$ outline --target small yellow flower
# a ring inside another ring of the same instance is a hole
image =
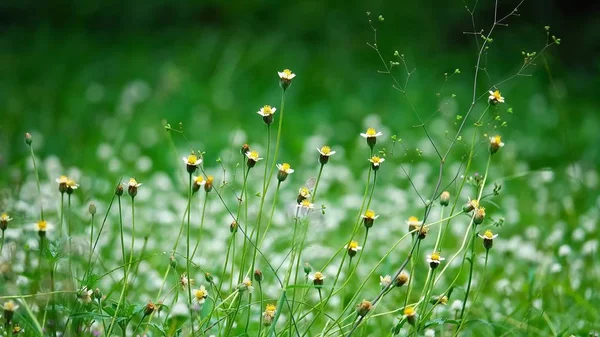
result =
[[[52,229],[53,226],[46,221],[44,220],[39,220],[35,225],[36,228],[38,232],[45,232],[50,229]]]
[[[430,255],[427,255],[427,259],[425,260],[431,265],[429,266],[433,269],[437,268],[437,267],[441,262],[445,260],[445,258],[441,257],[441,256],[438,252],[434,252]]]
[[[269,105],[263,105],[265,106],[261,107],[259,111],[257,111],[258,114],[264,117],[270,116],[274,114],[276,110],[276,108]]]
[[[255,165],[258,161],[264,159],[260,157],[258,152],[253,150],[246,153],[246,157],[248,158],[247,163],[248,167],[254,167]]]
[[[203,284],[199,289],[195,289],[192,291],[193,297],[193,302],[200,305],[204,303],[206,298],[208,297],[208,293]]]
[[[263,315],[263,325],[267,326],[271,325],[275,316],[276,310],[276,306],[273,304],[267,304],[265,310],[262,315]]]
[[[277,73],[282,80],[287,80],[291,81],[296,75],[289,69],[284,69],[283,71]]]
[[[345,245],[344,248],[347,249],[348,253],[348,254],[350,257],[354,257],[358,251],[362,250],[362,249],[361,245],[360,247],[357,241],[352,240],[349,244]]]
[[[473,223],[477,225],[482,223],[486,215],[485,208],[482,206],[479,207],[475,209],[473,219]]]
[[[301,201],[301,203],[297,206],[303,208],[307,210],[312,210],[314,208],[314,204],[309,201],[311,200],[307,199],[305,199]]]
[[[286,174],[290,174],[294,172],[294,171],[288,163],[284,163],[282,164],[277,164],[277,168],[278,168],[280,172],[285,172]]]
[[[486,230],[483,235],[479,234],[478,235],[479,237],[483,239],[483,244],[484,248],[488,250],[492,248],[494,239],[499,235],[497,234],[492,234],[494,233],[490,230]]]
[[[497,135],[495,136],[490,137],[490,153],[493,154],[497,152],[500,148],[504,146],[504,142],[502,142],[501,137],[502,136]]]
[[[368,209],[362,217],[363,219],[363,224],[364,224],[366,228],[368,228],[372,227],[375,220],[376,219],[380,216],[378,215],[376,215],[374,211]]]
[[[303,197],[304,198],[309,198],[311,194],[310,195],[310,191],[307,187],[303,187],[299,189],[299,195]]]
[[[409,228],[409,232],[414,232],[423,222],[419,220],[416,216],[410,216],[406,222]]]
[[[67,190],[69,178],[65,175],[61,175],[60,177],[55,180],[58,183],[59,187],[59,192],[61,193],[65,193]]]
[[[206,178],[206,180],[204,186],[205,192],[209,192],[212,191],[213,186],[214,178],[212,175],[208,175]]]
[[[202,159],[197,157],[197,156],[193,153],[186,157],[182,157],[182,160],[189,166],[193,166],[197,167],[198,166],[202,163]]]
[[[136,188],[142,185],[142,183],[138,183],[136,179],[134,178],[130,178],[128,184],[127,182],[128,187],[136,187]]]
[[[7,229],[9,220],[10,221],[13,220],[13,219],[9,217],[7,213],[2,213],[0,216],[0,230],[4,231],[5,230]]]
[[[385,159],[378,156],[374,156],[369,159],[368,159],[372,164],[372,166],[373,170],[377,170],[381,164],[382,163],[386,160]]]
[[[360,135],[365,138],[375,138],[381,136],[382,136],[382,132],[378,132],[373,128],[368,128],[366,132],[365,133],[361,133]]]
[[[294,171],[288,163],[285,163],[281,164],[277,164],[278,171],[277,180],[281,182],[285,181],[288,175],[294,173]]]
[[[322,156],[326,156],[328,157],[333,155],[337,152],[330,150],[332,149],[328,146],[324,146],[319,149],[318,147],[317,150]]]
[[[201,176],[194,176],[193,179],[193,184],[192,189],[195,194],[200,188],[206,184],[206,181],[205,181],[203,176],[199,175]]]
[[[502,97],[500,92],[499,90],[491,91],[490,89],[489,93],[490,95],[488,98],[490,103],[494,104],[503,103],[505,102],[504,97]]]
[[[242,282],[238,287],[238,290],[242,292],[244,291],[248,291],[250,294],[253,293],[254,289],[251,279],[249,277],[245,277]]]
[[[8,300],[10,301],[5,302],[3,306],[3,310],[5,311],[9,311],[13,312],[17,310],[19,307],[19,306],[15,304],[12,300]]]
[[[404,310],[404,316],[409,324],[414,325],[416,321],[417,312],[416,311],[413,307],[409,306],[407,306]]]
[[[128,193],[133,199],[137,194],[137,192],[138,188],[143,184],[136,182],[138,181],[134,178],[130,178],[128,184]]]
[[[69,178],[67,181],[67,187],[73,190],[77,189],[79,186],[80,185],[76,183],[75,180]]]
[[[320,272],[315,272],[314,275],[309,275],[309,279],[313,280],[312,281],[315,286],[319,286],[323,285],[324,281],[324,279],[327,277]]]

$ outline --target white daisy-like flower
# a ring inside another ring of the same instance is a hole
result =
[[[300,208],[307,209],[305,210],[310,210],[314,209],[314,204],[309,201],[311,200],[307,199],[303,199],[298,206]]]
[[[199,305],[203,304],[208,296],[208,293],[204,285],[201,285],[199,289],[193,289],[192,293],[193,297],[193,301],[194,303]]]
[[[284,163],[282,164],[278,164],[276,165],[279,171],[284,173],[289,174],[293,173],[294,171],[288,163]]]
[[[77,299],[80,303],[85,304],[91,303],[92,302],[92,298],[93,290],[86,288],[88,287],[83,287],[78,294],[78,298]]]
[[[310,274],[308,277],[310,280],[315,281],[323,281],[326,277],[325,275],[320,272],[315,272],[314,274]]]
[[[6,302],[5,302],[3,306],[3,310],[12,312],[16,311],[19,307],[14,301],[10,300]]]
[[[277,73],[279,74],[280,79],[289,81],[293,79],[296,75],[292,71],[288,69],[284,69],[283,71]]]
[[[10,217],[8,217],[10,216],[6,213],[2,213],[0,216],[0,222],[5,223],[6,223],[10,221],[14,219]]]
[[[501,136],[497,135],[498,136],[494,136],[490,137],[490,145],[493,147],[499,148],[504,146],[505,145],[503,141],[502,143]]]
[[[36,231],[41,232],[46,232],[54,228],[54,225],[49,223],[48,222],[44,220],[41,220],[33,224],[33,227]]]
[[[265,106],[261,107],[259,111],[257,111],[258,114],[264,117],[270,116],[274,114],[277,109],[274,107],[269,106],[271,105],[263,105]]]
[[[124,184],[131,188],[137,188],[141,186],[142,184],[143,183],[138,183],[136,179],[134,178],[130,178],[128,182]]]
[[[69,179],[66,175],[61,175],[60,177],[55,179],[55,181],[59,184],[64,184],[66,185]]]
[[[363,249],[361,248],[363,247],[359,246],[358,242],[353,240],[348,244],[344,246],[344,248],[349,250],[350,251],[357,252]]]
[[[380,276],[380,284],[383,288],[387,287],[391,284],[392,280],[390,275],[386,275],[384,276]]]
[[[182,160],[187,164],[185,165],[194,166],[198,166],[202,163],[202,159],[197,157],[195,154],[190,154],[190,155],[186,157],[182,157]]]
[[[307,187],[303,187],[299,189],[299,196],[303,197],[305,199],[309,198],[311,196],[310,191]]]
[[[336,151],[332,151],[330,147],[328,146],[324,146],[319,149],[318,147],[317,150],[322,156],[330,157],[329,156],[335,155]]]
[[[495,90],[495,91],[490,90],[489,92],[490,96],[488,97],[489,101],[495,104],[500,103],[504,103],[505,101],[504,97],[502,97],[500,92],[499,90]]]
[[[375,138],[383,135],[382,132],[378,132],[373,128],[368,128],[366,132],[365,133],[361,133],[360,135],[365,138]]]
[[[374,167],[378,167],[382,163],[385,161],[385,158],[381,158],[378,156],[374,156],[369,159],[367,159],[371,162]]]
[[[69,178],[67,181],[67,188],[73,190],[77,189],[79,186],[80,185],[76,183],[75,180]]]
[[[248,151],[250,152],[246,152],[246,154],[247,158],[255,162],[256,162],[263,159],[262,157],[259,157],[259,153],[256,151]]]
[[[198,187],[199,187],[203,186],[206,182],[203,176],[195,176],[193,177],[194,185]]]
[[[492,240],[499,236],[497,235],[499,234],[493,234],[491,230],[486,230],[482,236],[482,234],[478,234],[479,237],[485,240]]]
[[[254,290],[251,279],[249,277],[245,277],[241,284],[238,286],[238,290],[241,292],[248,291],[249,294],[252,294]]]
[[[426,261],[432,266],[434,265],[438,266],[443,260],[444,262],[445,258],[441,256],[438,252],[435,252],[430,255],[427,255]]]

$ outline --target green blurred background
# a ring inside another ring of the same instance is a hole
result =
[[[160,167],[166,158],[157,149],[167,148],[161,139],[146,140],[148,129],[161,130],[163,119],[174,125],[180,122],[205,151],[229,146],[228,131],[256,118],[255,111],[263,104],[280,105],[276,71],[289,67],[298,75],[288,96],[287,132],[283,141],[284,151],[299,152],[305,136],[318,133],[351,151],[366,115],[378,114],[383,124],[406,139],[423,136],[416,119],[399,93],[392,89],[390,79],[376,72],[382,68],[376,54],[365,44],[374,38],[365,14],[368,10],[379,29],[379,46],[387,59],[396,50],[406,55],[408,66],[417,69],[410,81],[408,95],[425,118],[433,113],[441,100],[436,95],[444,80],[443,73],[459,68],[462,72],[445,86],[444,95],[457,94],[455,109],[442,113],[451,119],[469,107],[475,51],[472,35],[462,33],[473,30],[464,2],[415,1],[405,2],[368,1],[236,2],[204,1],[91,1],[83,3],[66,1],[4,1],[0,7],[0,168],[22,160],[27,153],[22,141],[25,131],[44,138],[42,154],[57,154],[65,165],[76,165],[101,174],[106,167],[96,162],[96,145],[105,140],[126,139],[146,146],[143,151]],[[504,138],[526,142],[527,146],[519,147],[519,157],[529,162],[532,169],[583,160],[597,166],[600,154],[593,145],[599,142],[600,119],[597,108],[600,26],[597,4],[565,1],[525,1],[506,27],[499,27],[485,65],[491,79],[481,76],[480,92],[516,71],[522,62],[521,51],[537,51],[545,45],[545,24],[563,41],[559,48],[551,48],[530,72],[534,75],[506,83],[500,88],[515,113],[508,117]],[[494,1],[479,2],[474,19],[478,29],[488,29],[493,20]],[[519,2],[501,1],[498,12],[506,14]],[[264,132],[262,128],[246,128],[250,141]],[[383,13],[384,23],[375,19]]]

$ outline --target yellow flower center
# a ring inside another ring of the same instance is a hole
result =
[[[47,227],[47,222],[45,220],[42,220],[38,221],[37,225],[38,231],[46,231]]]
[[[65,185],[68,181],[68,177],[64,175],[61,175],[59,178],[59,184],[65,183]]]
[[[135,178],[130,178],[129,182],[129,186],[136,186],[138,183]]]
[[[502,97],[500,92],[498,91],[500,90],[495,90],[493,94],[493,95],[496,100],[500,100]]]
[[[265,105],[263,108],[263,114],[268,115],[273,114],[272,107],[269,105]]]
[[[359,246],[357,241],[351,241],[349,245],[348,244],[348,249],[356,250]]]
[[[321,153],[324,155],[329,155],[331,152],[331,148],[328,146],[323,146],[321,149]]]
[[[197,156],[193,154],[192,154],[188,156],[187,163],[189,165],[195,165],[195,164],[197,160]]]
[[[413,316],[417,313],[416,312],[414,308],[409,306],[404,309],[404,315],[409,316]]]
[[[501,142],[501,136],[494,136],[491,141],[492,144],[500,144]]]
[[[368,128],[366,132],[366,135],[369,137],[375,137],[376,133],[376,130],[373,128]]]
[[[256,161],[259,157],[259,155],[257,151],[251,151],[248,157],[251,159]]]
[[[377,164],[381,162],[381,158],[377,156],[373,156],[371,159],[371,162],[375,164]]]
[[[440,254],[436,252],[434,252],[433,254],[432,252],[430,259],[434,261],[439,261],[440,259]]]
[[[322,280],[323,278],[323,274],[320,272],[315,272],[314,277],[315,280]]]
[[[288,77],[292,75],[292,71],[289,69],[284,69],[283,72],[284,73],[286,77]]]
[[[3,221],[8,221],[9,218],[7,214],[5,213],[4,213],[0,216],[0,220]]]
[[[367,218],[371,218],[371,219],[375,217],[375,212],[371,210],[367,210],[365,213],[365,217]]]
[[[205,298],[207,297],[207,293],[204,289],[200,289],[196,291],[195,295],[196,299],[200,300]]]
[[[203,176],[197,176],[195,179],[195,184],[200,185],[201,185],[204,180]]]
[[[309,208],[311,207],[311,204],[309,200],[308,199],[304,199],[303,201],[302,199],[301,205],[302,207]]]
[[[409,223],[417,223],[419,221],[417,217],[415,216],[410,216],[408,220]]]
[[[72,179],[68,179],[66,183],[69,187],[73,187],[72,188],[77,186],[76,182]]]
[[[243,283],[246,287],[248,287],[252,286],[252,283],[250,279],[245,279],[244,278]]]
[[[207,178],[207,183],[212,184],[214,179],[215,178],[211,175],[208,175]]]
[[[276,310],[276,306],[273,304],[267,304],[265,311],[268,312],[274,312]]]
[[[448,301],[448,297],[447,296],[443,296],[439,299],[439,303],[445,305],[446,305]]]
[[[300,195],[306,198],[307,197],[310,195],[310,192],[308,188],[304,187],[302,187],[299,192]]]
[[[493,232],[490,230],[486,230],[484,234],[484,237],[487,239],[491,239],[489,240],[493,239]]]
[[[479,207],[479,203],[477,199],[474,199],[470,201],[471,205],[475,208],[478,208]]]
[[[485,216],[486,214],[485,209],[482,205],[482,207],[479,207],[476,211],[479,216]]]
[[[290,169],[291,168],[290,164],[286,163],[283,163],[281,166],[281,171],[285,171],[284,172]]]

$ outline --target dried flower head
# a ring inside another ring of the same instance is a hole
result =
[[[486,215],[485,209],[482,205],[474,210],[473,221],[474,224],[477,225],[481,224],[484,220]]]
[[[407,283],[408,282],[410,277],[408,273],[404,271],[402,271],[398,276],[395,281],[395,285],[396,287],[400,287]]]
[[[392,280],[390,275],[386,275],[384,276],[380,276],[380,284],[382,288],[386,288],[387,287],[392,283]]]
[[[252,282],[249,277],[245,277],[242,282],[242,283],[237,286],[238,291],[243,292],[248,291],[249,294],[253,293],[254,289]]]
[[[194,279],[189,279],[186,273],[182,273],[180,277],[179,283],[182,290],[186,290],[188,287],[189,286],[194,285]]]
[[[88,304],[92,302],[92,300],[93,290],[86,287],[83,287],[77,294],[77,300],[82,304]]]
[[[152,302],[153,301],[148,301],[144,309],[144,315],[147,316],[151,315],[157,309],[157,305]]]
[[[479,201],[476,199],[470,199],[469,197],[469,201],[463,206],[463,211],[468,213],[479,207]]]
[[[356,310],[358,314],[358,315],[363,317],[367,315],[372,308],[373,307],[371,302],[365,299],[356,306]]]

